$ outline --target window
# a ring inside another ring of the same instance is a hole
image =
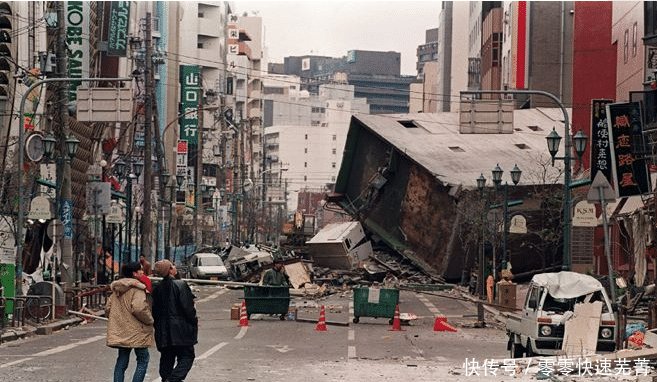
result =
[[[335,141],[337,140],[337,135],[333,134],[335,135],[332,135],[332,140]]]
[[[465,152],[465,150],[458,146],[450,146],[452,147],[448,147],[451,151],[456,152]]]
[[[307,154],[308,152],[308,148],[304,148],[304,153]]]
[[[514,145],[520,149],[529,149],[529,146],[523,143],[519,143]]]
[[[332,162],[332,168],[336,168],[336,162]]]
[[[308,176],[304,175],[304,182],[307,181],[307,177]]]
[[[336,177],[334,176],[332,176],[331,179],[332,182],[335,182],[336,181]]]
[[[304,167],[307,168],[308,166],[307,167],[307,162],[304,162]]]
[[[335,155],[336,155],[337,151],[337,149],[335,148],[332,149],[332,154]]]
[[[308,140],[308,134],[305,134],[305,140]]]
[[[204,44],[200,42],[198,44],[197,42],[197,47],[198,49],[202,49],[204,48]]]
[[[202,12],[198,12],[198,18],[204,18],[204,13]]]
[[[628,60],[628,53],[629,45],[628,47],[629,41],[629,31],[627,30],[625,30],[624,35],[624,49],[623,54],[624,60],[624,64],[627,64]]]
[[[528,309],[535,310],[538,306],[540,298],[540,288],[536,286],[533,286],[527,295],[526,306]]]
[[[636,57],[637,51],[637,24],[636,21],[633,25],[632,30],[632,57]]]

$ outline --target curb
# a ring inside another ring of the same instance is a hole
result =
[[[68,327],[78,325],[85,320],[81,318],[74,317],[59,320],[35,327],[30,326],[26,326],[18,328],[14,328],[10,327],[5,329],[0,335],[0,344],[7,342],[15,341],[21,339],[34,335],[49,335],[55,332]]]

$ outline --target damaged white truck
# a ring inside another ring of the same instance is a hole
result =
[[[612,305],[602,284],[593,277],[573,272],[540,273],[533,277],[521,313],[507,313],[507,333],[509,337],[507,348],[512,358],[529,357],[536,355],[555,355],[615,350],[616,323]]]

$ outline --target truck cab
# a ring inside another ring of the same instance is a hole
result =
[[[514,358],[537,355],[555,355],[562,354],[566,321],[573,315],[575,304],[584,303],[602,302],[602,312],[598,331],[596,351],[611,351],[615,349],[616,323],[612,305],[602,284],[593,277],[573,272],[560,272],[538,274],[533,277],[522,310],[521,314],[509,314],[507,321],[507,333],[509,337],[507,349]]]

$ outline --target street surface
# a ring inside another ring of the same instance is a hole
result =
[[[482,362],[486,359],[503,359],[508,357],[505,332],[492,327],[481,329],[459,326],[475,323],[476,308],[472,303],[411,292],[401,291],[400,312],[416,314],[418,319],[402,327],[405,331],[390,331],[389,319],[362,317],[357,325],[351,322],[350,305],[353,299],[351,290],[316,300],[294,298],[292,303],[298,306],[300,318],[318,320],[320,303],[326,306],[326,320],[330,323],[349,323],[349,327],[328,324],[328,332],[317,332],[313,322],[280,321],[278,317],[252,315],[248,327],[240,328],[236,320],[230,320],[230,305],[241,302],[243,291],[210,286],[195,287],[200,325],[195,364],[186,381],[402,381],[436,381],[499,380],[494,377],[463,377],[463,365],[467,357]],[[105,347],[105,321],[95,321],[46,336],[37,336],[0,345],[0,379],[15,381],[110,381],[117,350]],[[458,333],[432,331],[435,313],[446,315],[450,324],[457,326]],[[157,372],[159,353],[153,347],[146,382],[160,381]],[[129,381],[135,366],[134,354],[125,379]],[[509,376],[500,380],[515,379]]]

